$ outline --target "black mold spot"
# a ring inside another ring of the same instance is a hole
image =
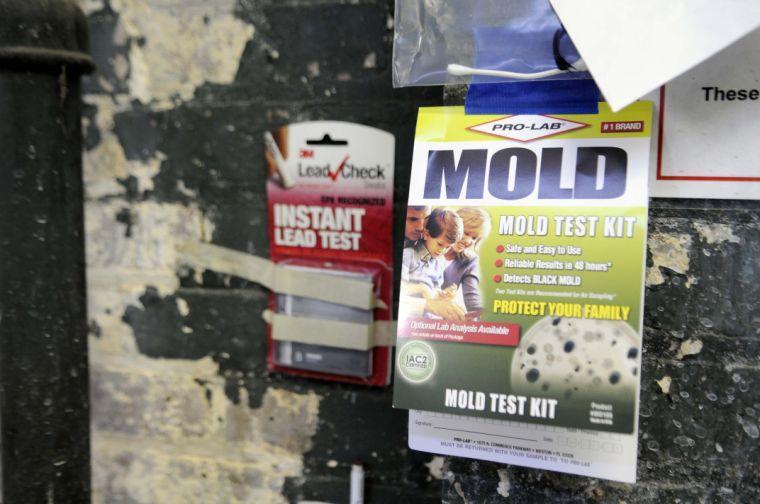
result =
[[[609,380],[612,385],[617,384],[620,380],[621,377],[619,372],[614,372],[610,375]]]
[[[535,354],[536,348],[534,345],[530,345],[526,350],[529,355]]]
[[[561,322],[561,318],[556,318],[552,320],[552,325],[556,326]]]
[[[526,375],[526,379],[531,383],[533,383],[537,381],[540,376],[540,372],[535,368],[531,368]]]
[[[627,357],[630,359],[636,359],[638,355],[638,349],[635,347],[631,347],[628,352]]]
[[[575,345],[573,341],[567,341],[564,346],[564,351],[567,353],[571,353],[574,348]]]

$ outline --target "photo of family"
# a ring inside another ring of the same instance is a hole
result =
[[[438,318],[453,321],[478,320],[483,310],[482,295],[480,289],[480,277],[479,252],[480,246],[491,230],[490,215],[479,207],[464,207],[454,211],[443,207],[409,206],[407,210],[401,278],[399,320],[411,317],[421,317]]]

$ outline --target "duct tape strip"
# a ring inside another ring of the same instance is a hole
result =
[[[282,267],[266,259],[249,254],[218,246],[200,242],[192,242],[184,245],[180,251],[182,262],[189,266],[198,267],[236,276],[262,285],[277,293],[306,297],[367,310],[378,308],[387,308],[384,302],[375,296],[372,283],[367,281]]]
[[[272,339],[282,341],[288,341],[357,350],[369,350],[377,346],[395,346],[396,323],[392,321],[376,321],[372,324],[364,324],[304,317],[297,317],[275,313],[270,310],[265,310],[262,315],[265,321],[272,326]]]
[[[545,80],[479,84],[473,83],[469,87],[465,103],[466,115],[490,114],[510,114],[514,115],[529,114],[594,114],[598,112],[598,103],[602,98],[594,81],[590,79],[577,80]]]

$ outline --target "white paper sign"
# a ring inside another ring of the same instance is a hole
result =
[[[613,110],[617,111],[693,67],[748,34],[760,25],[760,3],[756,0],[670,0],[666,2],[659,0],[550,0],[553,6],[596,81]]]
[[[760,199],[760,80],[760,31],[756,31],[717,56],[709,60],[669,83],[646,98],[654,102],[656,117],[650,177],[650,196],[657,197],[739,199]]]

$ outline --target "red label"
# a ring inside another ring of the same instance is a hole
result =
[[[471,321],[461,323],[436,319],[418,318],[408,318],[399,328],[398,336],[402,338],[409,338],[460,343],[467,343],[502,346],[517,346],[519,342],[520,325],[516,324],[510,324],[489,322]]]
[[[268,186],[269,198],[269,221],[271,257],[278,261],[285,257],[320,258],[326,260],[366,260],[377,259],[389,265],[393,262],[390,237],[392,232],[391,199],[378,194],[366,198],[326,191],[309,193],[296,190],[284,191],[271,181]]]
[[[601,127],[601,133],[619,133],[640,132],[644,131],[644,121],[619,121],[617,122],[602,122]]]

